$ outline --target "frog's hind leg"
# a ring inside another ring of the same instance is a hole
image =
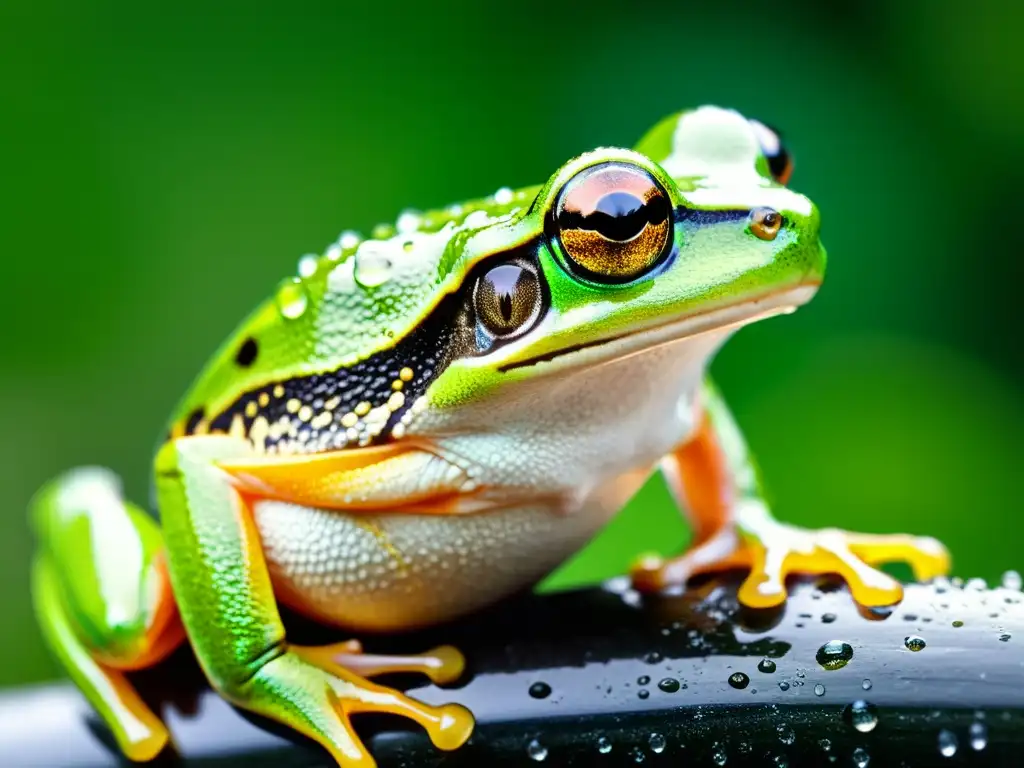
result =
[[[33,567],[33,597],[45,640],[86,698],[110,728],[120,748],[131,760],[142,761],[155,757],[170,739],[165,725],[141,699],[123,672],[150,666],[166,656],[184,637],[163,563],[163,543],[158,526],[146,513],[122,499],[119,480],[110,472],[95,467],[71,471],[43,488],[32,502],[32,517],[41,545]]]

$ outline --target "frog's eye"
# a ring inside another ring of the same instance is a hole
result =
[[[615,284],[630,282],[658,265],[669,251],[672,240],[671,203],[665,190],[645,169],[625,163],[610,162],[581,171],[564,186],[555,205],[552,222],[555,235],[573,271],[583,278],[594,282]]]
[[[780,132],[754,119],[749,121],[759,142],[762,153],[768,162],[769,170],[773,177],[779,184],[786,185],[790,179],[793,169],[793,160],[782,144]]]
[[[541,286],[537,273],[529,266],[507,263],[492,268],[478,279],[474,293],[474,304],[478,320],[488,334],[497,338],[507,338],[528,329],[539,315],[542,302]]]

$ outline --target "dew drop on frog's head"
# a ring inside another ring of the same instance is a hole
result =
[[[1019,572],[1011,570],[1004,572],[1001,581],[1002,587],[1009,590],[1020,591],[1024,585],[1024,580]]]
[[[926,646],[926,642],[922,637],[915,635],[910,635],[905,638],[904,643],[905,647],[911,651],[916,652],[923,650]]]
[[[944,757],[951,757],[955,755],[958,749],[958,741],[956,735],[951,731],[947,729],[942,729],[938,735],[938,747],[940,754]]]
[[[856,700],[844,708],[843,715],[843,719],[856,730],[860,732],[865,733],[872,731],[878,725],[878,719],[877,708],[872,704],[863,700]]]
[[[850,644],[840,640],[831,640],[820,647],[816,654],[816,660],[821,667],[827,670],[836,670],[846,666],[849,661],[853,658],[853,649]]]
[[[308,298],[304,287],[300,280],[297,278],[283,283],[277,292],[276,299],[280,314],[287,319],[296,320],[304,314],[308,305]]]
[[[728,679],[729,685],[736,689],[745,689],[749,683],[749,678],[744,672],[734,672]]]
[[[548,754],[548,749],[536,739],[531,740],[527,746],[527,753],[530,758],[535,761],[540,762],[545,760]]]

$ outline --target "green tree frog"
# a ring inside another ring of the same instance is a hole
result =
[[[448,645],[405,658],[368,655],[355,640],[320,648],[289,643],[278,605],[352,633],[399,631],[452,619],[535,583],[585,544],[656,470],[662,472],[694,530],[693,543],[677,558],[640,558],[632,577],[643,591],[683,585],[693,573],[740,568],[749,570],[738,599],[754,608],[782,604],[788,573],[841,573],[856,600],[869,607],[893,604],[902,597],[900,584],[874,567],[885,561],[907,561],[920,579],[947,572],[949,555],[934,538],[800,529],[774,520],[764,500],[754,463],[706,367],[716,351],[740,326],[793,310],[810,300],[823,278],[826,263],[815,205],[786,186],[792,165],[775,131],[734,111],[710,106],[678,113],[654,126],[633,150],[603,147],[566,162],[546,183],[426,213],[407,212],[366,240],[347,232],[320,257],[311,256],[227,339],[175,411],[153,465],[160,524],[122,497],[118,478],[101,468],[78,468],[44,486],[33,501],[31,515],[40,542],[33,573],[34,600],[47,642],[131,759],[147,760],[163,750],[170,738],[165,725],[140,698],[124,673],[155,664],[187,639],[214,689],[236,706],[280,722],[322,744],[344,768],[374,765],[352,727],[351,714],[393,712],[419,722],[439,749],[456,749],[471,735],[473,716],[459,705],[428,706],[368,679],[394,670],[421,672],[440,683],[463,672],[463,656]]]

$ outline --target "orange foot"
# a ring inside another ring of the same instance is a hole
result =
[[[881,535],[850,532],[833,528],[810,530],[778,522],[771,517],[762,505],[759,509],[748,509],[737,515],[740,524],[724,527],[677,557],[665,560],[657,556],[643,557],[634,568],[632,575],[635,586],[642,591],[657,591],[669,586],[683,585],[695,574],[747,568],[750,572],[738,591],[738,599],[743,605],[753,608],[767,608],[781,605],[786,599],[785,579],[791,574],[821,575],[838,574],[845,580],[855,601],[867,607],[893,606],[903,598],[901,583],[874,567],[888,562],[905,562],[911,566],[916,579],[923,581],[949,573],[950,559],[947,549],[934,538],[905,535]]]

